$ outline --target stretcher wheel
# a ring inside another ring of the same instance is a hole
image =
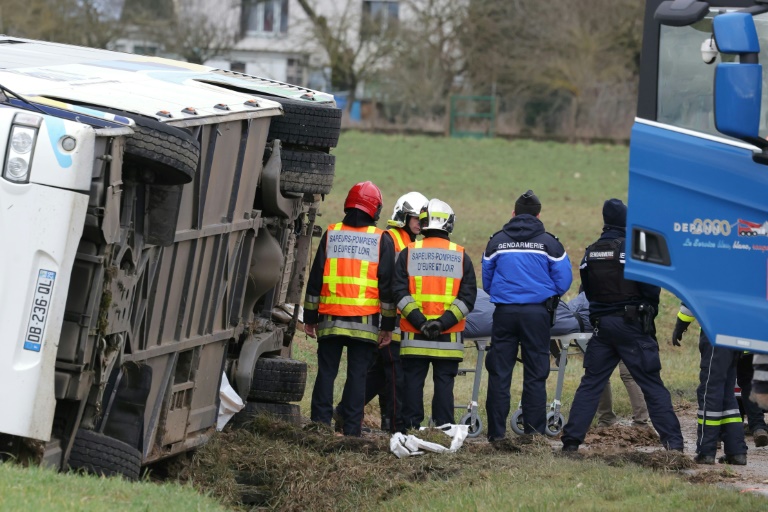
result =
[[[479,436],[483,430],[483,424],[479,416],[476,416],[475,420],[476,421],[472,422],[471,417],[471,413],[466,413],[460,420],[459,424],[469,425],[468,433],[468,437],[475,438]]]
[[[546,419],[546,423],[545,434],[553,437],[558,435],[562,431],[564,424],[565,419],[562,414],[551,411],[547,413]]]
[[[513,414],[510,419],[510,426],[513,431],[514,432],[519,435],[525,435],[524,422],[522,409],[517,409]]]

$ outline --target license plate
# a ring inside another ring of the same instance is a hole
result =
[[[24,343],[24,349],[32,351],[39,352],[44,338],[44,332],[51,300],[56,274],[56,272],[40,269],[34,292],[34,297]]]

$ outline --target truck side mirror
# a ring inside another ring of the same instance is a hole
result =
[[[718,50],[722,54],[739,54],[739,63],[719,63],[715,72],[714,105],[715,123],[717,130],[726,135],[743,140],[764,149],[768,147],[768,142],[758,135],[761,110],[762,78],[762,66],[758,62],[759,45],[756,28],[752,16],[747,13],[736,12],[717,15],[713,21],[713,31]]]

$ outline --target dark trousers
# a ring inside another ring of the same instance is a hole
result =
[[[382,421],[382,425],[388,423],[387,429],[392,432],[404,432],[404,423],[402,409],[404,382],[402,363],[400,359],[400,343],[392,342],[388,346],[378,348],[378,353],[367,373],[365,388],[365,401],[366,405],[378,395],[382,420],[386,418],[388,422]],[[339,414],[343,407],[340,403],[339,408]]]
[[[752,387],[752,380],[754,372],[753,365],[753,359],[754,355],[751,353],[744,353],[740,355],[737,365],[737,385],[741,388],[742,398],[742,402],[747,418],[750,430],[753,434],[757,429],[768,430],[764,416],[765,411],[756,404],[752,402],[750,398]]]
[[[446,359],[422,357],[408,357],[402,359],[404,377],[405,391],[403,402],[403,415],[406,428],[418,428],[424,419],[424,387],[430,364],[432,364],[434,392],[432,400],[432,419],[437,426],[449,423],[454,424],[454,397],[453,393],[455,377],[458,373],[459,361]]]
[[[510,411],[512,374],[519,348],[522,348],[523,374],[522,411],[525,432],[544,434],[546,423],[546,381],[550,371],[550,316],[543,304],[506,305],[497,304],[493,314],[492,341],[486,357],[486,368],[488,372],[488,387],[486,405],[488,420],[488,438],[492,440],[504,438],[506,430],[506,422]]]
[[[581,444],[595,414],[602,391],[620,360],[624,362],[631,375],[640,387],[645,398],[652,424],[659,434],[661,442],[667,449],[683,450],[683,441],[679,421],[673,410],[670,393],[666,389],[660,376],[661,365],[657,340],[642,332],[641,324],[638,320],[626,321],[621,317],[613,316],[604,316],[599,319],[599,324],[588,344],[584,360],[585,373],[576,392],[568,421],[563,430],[562,440],[564,444]]]
[[[364,412],[366,375],[373,359],[376,355],[376,345],[345,336],[327,336],[319,339],[317,352],[318,370],[312,394],[311,411],[311,421],[330,425],[333,412],[333,400],[334,382],[337,376],[343,350],[347,347],[347,374],[342,396],[340,414],[344,419],[343,434],[360,437]]]
[[[700,383],[697,390],[698,403],[697,452],[703,455],[714,456],[717,451],[717,441],[722,439],[724,452],[729,455],[747,453],[742,420],[734,392],[736,381],[736,368],[740,352],[728,348],[712,346],[703,331],[700,333],[699,350],[701,355],[700,372]]]

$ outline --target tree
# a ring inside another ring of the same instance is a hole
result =
[[[13,36],[100,48],[105,48],[108,44],[122,33],[123,28],[117,16],[121,0],[3,0],[0,10],[0,33]]]
[[[238,35],[239,27],[238,21],[239,5],[233,0],[222,4],[204,0],[126,0],[122,13],[122,21],[130,27],[130,38],[148,41],[161,48],[163,52],[187,61],[200,64],[209,59],[227,52],[232,48]]]
[[[397,39],[398,27],[395,23],[384,26],[372,23],[376,20],[364,19],[359,0],[340,0],[329,13],[318,14],[311,0],[297,0],[308,19],[311,27],[312,41],[324,51],[331,74],[330,80],[333,88],[338,91],[349,91],[348,106],[355,100],[358,85],[372,79],[380,71],[386,60],[391,55]]]
[[[174,35],[170,40],[166,40],[166,46],[188,62],[201,64],[212,58],[227,52],[233,47],[238,35],[237,10],[232,8],[226,8],[220,9],[217,16],[213,16],[189,4],[184,4],[179,10],[174,25]]]
[[[400,3],[408,10],[400,25],[397,44],[393,46],[393,53],[389,61],[390,65],[382,75],[383,87],[389,110],[402,122],[406,122],[410,116],[431,118],[442,117],[445,113],[446,99],[452,92],[458,77],[462,76],[465,70],[465,63],[459,36],[465,28],[468,2],[453,0],[405,0]]]
[[[471,24],[464,40],[471,79],[474,85],[486,89],[495,88],[506,101],[508,109],[512,105],[519,107],[529,124],[543,123],[567,135],[617,135],[616,131],[625,130],[631,122],[631,111],[625,107],[634,104],[642,18],[642,3],[635,0],[585,0],[577,4],[564,0],[551,0],[545,4],[534,0],[515,0],[507,2],[492,0],[472,0],[470,11]]]

